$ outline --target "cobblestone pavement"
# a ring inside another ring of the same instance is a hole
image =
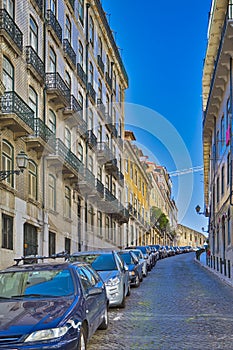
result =
[[[188,253],[158,261],[155,267],[143,281],[140,287],[132,289],[131,296],[127,298],[126,309],[110,309],[109,316],[111,322],[107,331],[97,331],[88,344],[88,350],[145,350],[213,350],[217,349],[228,350],[233,349],[233,288],[225,284],[216,276],[198,264],[194,262],[194,253]]]

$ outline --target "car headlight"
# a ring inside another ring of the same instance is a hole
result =
[[[30,334],[25,340],[25,342],[32,342],[48,340],[61,337],[66,334],[69,329],[69,327],[65,326],[63,327],[55,328],[36,331]]]
[[[106,286],[114,286],[120,283],[120,281],[119,277],[116,277],[112,278],[105,282]]]
[[[131,275],[129,276],[134,276],[135,275],[135,271],[131,271],[129,274]]]

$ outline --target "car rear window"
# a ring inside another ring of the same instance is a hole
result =
[[[115,260],[113,256],[113,254],[106,254],[102,253],[104,254],[95,254],[85,255],[87,254],[74,256],[73,255],[72,260],[73,262],[75,258],[76,261],[88,262],[87,263],[91,264],[93,268],[97,271],[103,271],[116,270],[117,268]]]

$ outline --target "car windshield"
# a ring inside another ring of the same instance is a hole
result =
[[[93,268],[97,271],[103,271],[116,270],[117,268],[115,260],[113,256],[113,254],[109,254],[101,253],[99,254],[88,254],[73,256],[71,257],[71,261],[79,261],[86,262],[92,265]]]
[[[134,250],[133,252],[140,260],[142,258],[141,251]]]
[[[130,254],[131,253],[126,253],[120,252],[119,254],[123,260],[127,265],[133,264],[132,258]]]
[[[46,270],[41,270],[19,271],[9,272],[4,272],[0,273],[0,299],[7,298],[13,298],[30,297],[34,298],[43,297],[57,297],[66,296],[70,295],[74,293],[74,286],[72,277],[69,270],[66,269],[62,270],[54,270],[56,271],[50,269]]]

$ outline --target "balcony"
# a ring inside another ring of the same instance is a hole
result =
[[[101,98],[97,98],[97,110],[104,119],[106,109],[104,104],[103,103]]]
[[[82,167],[79,172],[78,183],[77,181],[78,190],[82,196],[89,195],[90,195],[96,192],[95,180],[95,176],[93,174],[88,168],[84,167]]]
[[[87,76],[83,69],[83,68],[79,62],[77,65],[77,74],[80,82],[84,88],[87,86]]]
[[[116,201],[116,197],[111,193],[109,189],[105,187],[104,190],[104,197],[105,201],[109,202],[113,202]]]
[[[17,137],[26,136],[32,133],[34,126],[34,113],[33,111],[16,92],[5,92],[0,98],[0,113],[1,127],[6,127],[10,129],[14,132],[16,139]]]
[[[121,149],[122,151],[123,147],[123,143],[124,144],[122,139],[119,135],[117,138],[117,142],[119,146]]]
[[[113,137],[117,138],[117,130],[114,123],[113,122],[111,117],[107,112],[105,115],[106,122],[105,124],[106,126],[113,136]]]
[[[100,71],[104,77],[104,64],[101,56],[99,54],[97,57],[98,68],[99,66],[100,70]]]
[[[0,35],[2,36],[3,40],[6,40],[12,49],[19,55],[22,53],[23,47],[23,35],[22,33],[14,21],[5,9],[0,9]]]
[[[121,186],[124,186],[124,177],[123,173],[119,170],[117,174],[116,178]]]
[[[36,79],[42,84],[44,83],[45,75],[45,66],[44,64],[34,49],[30,46],[26,46],[25,51],[26,49],[26,60],[28,67],[28,68]]]
[[[61,140],[57,138],[55,142],[55,147],[54,152],[50,154],[47,158],[49,165],[53,165],[54,166],[63,173],[64,177],[69,179],[72,181],[77,182],[78,175],[81,170],[82,172],[83,164],[77,157]]]
[[[110,160],[105,163],[105,170],[109,175],[113,175],[115,178],[117,175],[119,170],[117,166],[117,159],[115,158]]]
[[[89,147],[92,149],[96,148],[97,144],[97,138],[93,132],[92,130],[87,130],[86,133],[86,141]]]
[[[47,93],[49,97],[49,101],[55,104],[57,109],[69,106],[70,104],[70,90],[59,74],[60,73],[53,72],[55,73],[46,73],[46,85]]]
[[[110,77],[108,72],[106,72],[105,75],[105,79],[107,83],[107,86],[110,88],[108,89],[112,89],[112,79]]]
[[[43,0],[31,0],[35,5],[35,9],[36,7],[39,11],[40,16],[43,10]]]
[[[135,208],[133,207],[131,203],[128,203],[127,206],[128,211],[130,215],[131,215],[133,219],[137,218],[137,212]]]
[[[59,47],[62,43],[62,29],[59,23],[54,14],[51,10],[47,10],[47,15],[46,19],[49,31],[51,32],[51,34],[56,42]]]
[[[35,119],[34,120],[34,134],[27,137],[25,140],[27,147],[28,151],[32,149],[36,151],[38,157],[38,153],[41,157],[42,153],[51,153],[55,147],[56,143],[56,137],[55,135],[41,119],[37,118]]]
[[[96,151],[97,149],[96,155],[98,163],[102,165],[108,161],[112,159],[113,159],[113,154],[109,147],[108,146],[106,142],[99,142],[98,141]]]
[[[116,204],[115,209],[112,213],[112,217],[117,220],[120,225],[128,222],[129,220],[129,211],[117,200]]]
[[[88,86],[88,93],[91,101],[94,105],[96,102],[96,92],[93,87],[93,86],[89,81]]]
[[[82,107],[77,100],[72,94],[70,97],[70,102],[68,106],[64,108],[63,115],[64,119],[66,122],[71,128],[75,126],[84,128],[83,132],[85,132],[87,129],[86,124],[82,117],[83,113]]]
[[[72,47],[68,39],[64,39],[63,42],[63,44],[64,56],[71,67],[71,68],[75,68],[76,64],[76,56],[75,52]]]
[[[101,199],[105,198],[104,197],[104,186],[102,182],[98,179],[96,177],[95,183],[96,189],[98,194]]]

